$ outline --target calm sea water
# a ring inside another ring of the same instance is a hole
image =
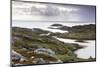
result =
[[[35,28],[40,28],[44,30],[47,30],[53,32],[59,32],[64,33],[62,32],[67,32],[69,31],[64,31],[57,29],[51,29],[47,27],[50,27],[50,25],[55,24],[60,24],[68,26],[72,27],[71,26],[79,25],[90,24],[89,22],[87,23],[83,22],[85,23],[75,23],[77,22],[74,23],[70,22],[72,23],[68,22],[38,22],[26,21],[28,22],[24,21],[13,21],[12,24],[12,26],[20,27],[27,28],[32,28],[30,29]],[[93,22],[92,24],[94,24]]]
[[[87,46],[84,48],[80,49],[76,51],[75,50],[75,54],[77,54],[77,57],[86,59],[90,58],[90,56],[93,58],[95,58],[95,40],[86,40],[86,43],[80,42],[74,42],[77,40],[71,39],[57,38],[57,37],[55,38],[63,42],[68,43],[75,43],[83,46]]]

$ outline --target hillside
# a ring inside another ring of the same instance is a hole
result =
[[[23,61],[16,59],[18,60],[13,59],[13,63],[16,64],[37,64],[52,63],[56,63],[71,62],[75,62],[77,58],[75,54],[73,52],[78,49],[82,48],[82,46],[77,45],[79,44],[66,43],[62,42],[51,36],[43,35],[40,34],[45,34],[49,31],[45,31],[45,32],[41,30],[42,31],[38,31],[40,32],[37,31],[41,29],[36,29],[34,30],[25,28],[13,27],[12,30],[12,38],[13,36],[12,41],[13,41],[12,44],[12,50],[13,50],[18,53],[25,57],[26,59]],[[32,58],[33,57],[35,58]]]
[[[69,27],[67,26],[62,26],[58,28],[55,29],[66,30],[69,32],[67,33],[54,33],[50,35],[54,36],[57,36],[63,38],[73,39],[82,40],[95,40],[96,39],[95,35],[96,37],[96,28],[95,24],[91,24],[87,25],[81,25]],[[52,27],[52,29],[53,29],[53,28]]]

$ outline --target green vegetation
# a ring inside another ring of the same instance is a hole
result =
[[[69,33],[54,33],[40,29],[36,28],[35,29],[31,29],[16,27],[12,27],[12,50],[13,50],[25,57],[28,60],[20,61],[16,60],[12,61],[14,64],[44,64],[42,63],[44,60],[44,63],[51,63],[49,62],[57,63],[61,63],[57,61],[59,60],[63,62],[63,63],[65,62],[69,62],[84,61],[92,61],[96,60],[93,58],[85,59],[77,58],[77,55],[73,53],[75,52],[73,51],[80,49],[84,47],[77,44],[69,43],[65,43],[60,41],[53,37],[51,36],[55,36],[65,38],[77,39],[78,42],[84,42],[84,38],[86,41],[87,39],[91,40],[95,39],[95,28],[94,26],[96,25],[87,25],[85,26],[72,26],[73,30],[70,30]],[[54,52],[56,54],[52,54],[38,53],[33,52],[38,49],[39,49],[42,48],[48,51],[50,51],[50,50]],[[41,36],[41,34],[47,34],[50,33],[50,35],[45,35]],[[42,61],[41,59],[42,57]],[[41,63],[40,62],[41,60]]]
[[[91,24],[87,25],[82,25],[69,27],[64,26],[57,29],[66,30],[70,32],[66,33],[52,33],[51,36],[57,36],[63,38],[71,39],[84,40],[95,40],[96,38],[96,28],[95,24]]]

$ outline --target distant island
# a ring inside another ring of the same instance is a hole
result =
[[[69,32],[67,33],[61,33],[63,34],[59,33],[53,33],[52,35],[58,36],[59,37],[72,39],[83,40],[95,40],[96,36],[95,38],[96,34],[96,28],[95,24],[83,25],[74,26],[70,27],[58,24],[54,24],[50,26],[56,26],[60,25],[62,27],[54,28],[50,27],[48,28],[55,29],[66,30]]]

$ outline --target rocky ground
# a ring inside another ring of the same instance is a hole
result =
[[[75,52],[73,51],[80,49],[84,47],[85,46],[81,46],[78,44],[70,43],[66,43],[62,42],[52,36],[54,36],[64,38],[76,39],[77,41],[84,42],[84,40],[94,40],[95,38],[95,25],[90,24],[90,25],[77,26],[69,27],[58,24],[55,24],[51,26],[57,26],[56,30],[57,29],[66,30],[70,32],[64,33],[53,33],[49,31],[44,30],[36,28],[34,29],[23,28],[17,27],[12,27],[12,64],[17,65],[24,65],[31,64],[29,65],[40,64],[57,63],[67,63],[71,62],[86,61],[94,61],[95,59],[96,58],[92,58],[90,57],[89,59],[85,59],[77,58],[77,55],[73,53]]]

